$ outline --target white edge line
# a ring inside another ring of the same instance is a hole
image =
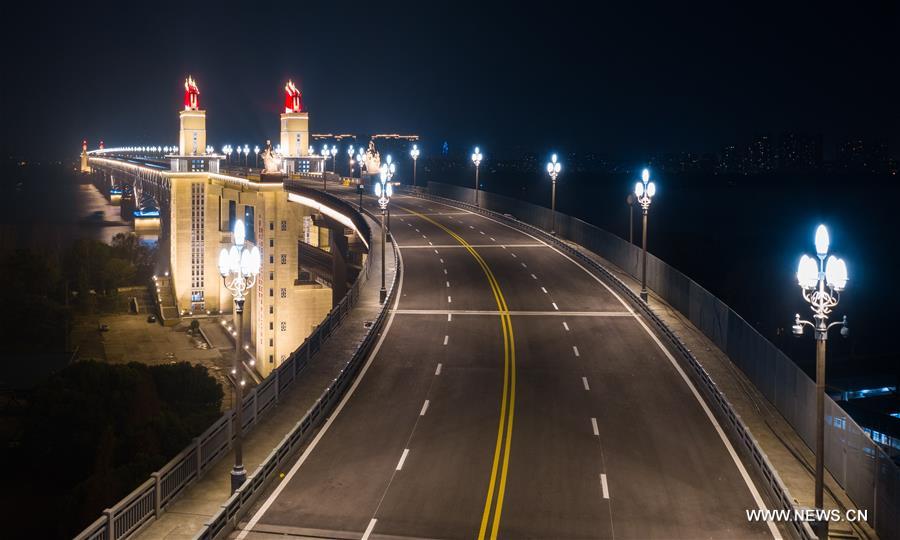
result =
[[[636,319],[669,360],[689,388],[717,432],[745,482],[760,510],[766,510],[764,502],[733,446],[705,401],[699,393],[695,386],[672,355],[659,339],[647,326],[641,318],[636,317]],[[772,521],[766,522],[774,538],[781,540],[782,536]]]
[[[766,507],[754,483],[729,440],[703,398],[667,349],[643,321],[639,315],[608,285],[582,265],[555,247],[540,239],[526,232],[487,216],[470,212],[525,235],[547,246],[577,266],[610,292],[636,319],[664,353],[682,377],[703,409],[719,435],[745,482],[760,510],[765,510]],[[767,524],[775,540],[782,540],[782,536],[773,522],[768,520]],[[452,208],[459,208],[443,203],[439,203]]]
[[[398,260],[401,273],[397,293],[394,300],[394,305],[386,325],[373,350],[359,374],[336,408],[328,418],[325,423],[287,474],[275,488],[270,496],[260,507],[235,540],[243,540],[261,518],[304,463],[352,396],[367,372],[378,353],[391,328],[394,317],[394,312],[397,308],[401,295],[404,275],[402,271],[403,267],[402,254],[398,248]],[[374,520],[370,523],[370,527],[374,527]]]

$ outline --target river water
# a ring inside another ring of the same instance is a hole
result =
[[[133,231],[132,223],[121,220],[118,206],[113,206],[88,179],[64,163],[49,163],[8,163],[4,166],[0,191],[0,238],[3,246],[32,247],[47,249],[63,249],[78,237],[110,242],[115,234]],[[102,212],[102,218],[93,214]]]

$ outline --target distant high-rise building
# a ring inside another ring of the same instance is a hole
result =
[[[799,171],[816,170],[822,167],[822,135],[811,135],[793,132],[782,133],[776,160],[776,165],[779,169],[789,171]]]
[[[729,145],[724,147],[720,150],[718,168],[718,172],[725,174],[734,174],[739,172],[741,157],[736,146],[734,145]]]
[[[770,172],[774,170],[774,162],[771,142],[770,137],[765,135],[755,137],[748,147],[748,151],[746,155],[746,165],[743,172],[753,174]]]
[[[891,172],[891,159],[887,143],[883,141],[872,141],[856,137],[844,141],[838,145],[835,163],[837,169],[846,172],[887,173]]]

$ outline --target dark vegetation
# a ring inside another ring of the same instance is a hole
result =
[[[70,538],[101,515],[102,511],[120,500],[185,447],[220,415],[222,390],[204,367],[181,363],[153,366],[136,363],[116,365],[87,361],[68,366],[32,390],[18,408],[18,428],[2,450],[8,477],[0,501],[14,519],[8,522],[4,536],[11,538]]]

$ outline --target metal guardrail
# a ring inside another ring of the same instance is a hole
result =
[[[629,299],[631,303],[673,346],[688,366],[693,379],[699,383],[708,401],[715,403],[718,416],[725,420],[732,433],[732,439],[740,443],[740,447],[750,459],[755,469],[764,480],[768,491],[780,508],[792,512],[794,508],[792,497],[775,469],[746,425],[708,373],[688,348],[666,324],[623,282],[607,269],[578,249],[539,228],[506,215],[479,207],[465,202],[429,194],[422,188],[411,188],[405,185],[397,191],[467,209],[513,225],[552,244],[599,274]],[[807,522],[790,521],[791,530],[799,539],[814,540],[816,536]]]
[[[217,462],[231,447],[234,435],[235,410],[227,411],[189,445],[140,486],[110,508],[103,511],[103,515],[76,536],[74,540],[119,540],[127,538],[158,517],[173,500],[188,486],[199,478]],[[298,376],[332,333],[337,329],[359,300],[361,286],[367,280],[370,257],[366,257],[365,265],[349,291],[299,347],[259,385],[248,393],[243,404],[244,434],[257,425],[261,418],[278,403],[280,395],[290,388]],[[371,245],[372,235],[370,228],[362,221],[364,227],[360,229]],[[354,212],[353,208],[336,197],[325,195]],[[321,397],[314,408],[323,406]],[[245,486],[253,481],[252,477]]]
[[[247,480],[222,506],[221,510],[206,523],[201,531],[195,536],[193,540],[214,540],[222,538],[235,528],[238,523],[252,506],[256,499],[280,469],[279,465],[295,453],[307,440],[309,435],[316,431],[342,398],[368,357],[381,334],[389,313],[388,307],[392,304],[396,295],[398,281],[402,271],[398,250],[395,243],[391,242],[394,256],[397,263],[395,273],[385,302],[376,319],[355,351],[350,361],[302,418],[263,461]]]

